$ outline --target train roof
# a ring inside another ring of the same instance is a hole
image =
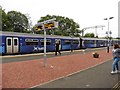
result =
[[[108,39],[98,38],[81,38],[84,40],[106,40]]]
[[[105,40],[105,41],[109,39],[101,38],[81,38],[84,40]],[[115,38],[111,39],[111,40],[116,41],[120,41],[120,39],[113,39]]]
[[[17,36],[24,37],[29,37],[38,38],[42,38],[45,36],[41,34],[39,34],[25,33],[11,32],[6,32],[8,31],[4,32],[6,31],[0,31],[0,33],[1,37],[2,35],[7,36],[15,36],[19,37]],[[61,38],[68,39],[79,39],[79,37],[75,37],[65,36],[51,35],[46,35],[47,38],[59,38],[63,39]],[[84,40],[106,40],[108,39],[100,38],[81,38]],[[111,39],[115,41],[120,41],[117,39]]]
[[[0,31],[0,35],[3,36],[1,35],[8,36],[15,36],[26,37],[30,37],[39,38],[43,38],[45,36],[41,34],[36,34],[28,33],[24,33],[12,32],[8,32]],[[61,38],[62,40],[62,38],[66,39],[70,39],[74,38],[75,39],[79,39],[79,37],[73,37],[65,36],[51,35],[46,35],[46,38],[52,38],[50,37],[55,38]]]

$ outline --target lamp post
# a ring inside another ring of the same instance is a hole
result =
[[[109,53],[109,47],[110,45],[109,40],[110,42],[109,33],[110,35],[109,26],[109,20],[115,18],[113,17],[108,17],[110,18],[105,18],[103,19],[108,21],[108,30],[106,34],[107,34],[108,38],[107,49],[107,53]]]
[[[111,47],[112,37],[111,36],[112,32],[110,31],[109,30],[110,38],[110,45]]]
[[[70,37],[72,38],[71,43],[71,52],[73,52],[73,37],[71,33]]]

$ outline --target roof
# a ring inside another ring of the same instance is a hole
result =
[[[106,40],[108,39],[98,38],[81,38],[84,40]]]
[[[15,36],[28,37],[33,37],[38,38],[36,37],[42,38],[45,36],[41,34],[35,34],[29,33],[25,33],[11,32],[6,32],[0,31],[0,35],[11,36]],[[55,38],[63,38],[70,39],[74,38],[75,39],[79,39],[79,37],[73,37],[65,36],[51,35],[46,35],[47,38],[52,38],[50,37]]]

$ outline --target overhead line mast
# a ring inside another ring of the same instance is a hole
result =
[[[96,26],[86,27],[82,29],[82,38],[84,35],[84,31],[88,29],[94,29],[95,27],[95,32],[97,37],[97,28],[101,28],[104,29],[102,28],[106,26],[104,25],[98,25]]]

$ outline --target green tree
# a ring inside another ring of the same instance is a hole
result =
[[[116,39],[120,39],[120,37],[116,37]]]
[[[31,18],[29,14],[28,13],[24,15],[27,17],[28,21],[28,26],[27,33],[33,33],[33,32],[32,28],[33,30],[33,26]]]
[[[74,36],[79,36],[80,30],[77,28],[80,28],[78,23],[74,22],[74,20],[67,17],[58,16],[52,15],[53,16],[49,15],[44,16],[46,17],[41,17],[39,21],[37,22],[42,22],[49,19],[56,18],[56,20],[59,24],[58,23],[58,28],[50,30],[47,31],[47,34],[52,34],[66,36],[71,36],[69,35]],[[43,34],[43,31],[38,32],[42,34]]]
[[[84,37],[94,37],[95,36],[94,33],[86,33]]]
[[[28,21],[27,17],[23,14],[19,12],[15,11],[10,11],[6,14],[8,15],[8,20],[10,23],[9,27],[10,25],[10,31],[19,32],[27,32],[28,26]]]
[[[0,15],[2,19],[1,24],[2,26],[2,30],[1,28],[0,30],[5,31],[9,31],[10,22],[9,22],[7,14],[6,14],[4,9],[3,11],[1,7],[0,11],[1,13],[0,14],[3,14],[1,15]]]

